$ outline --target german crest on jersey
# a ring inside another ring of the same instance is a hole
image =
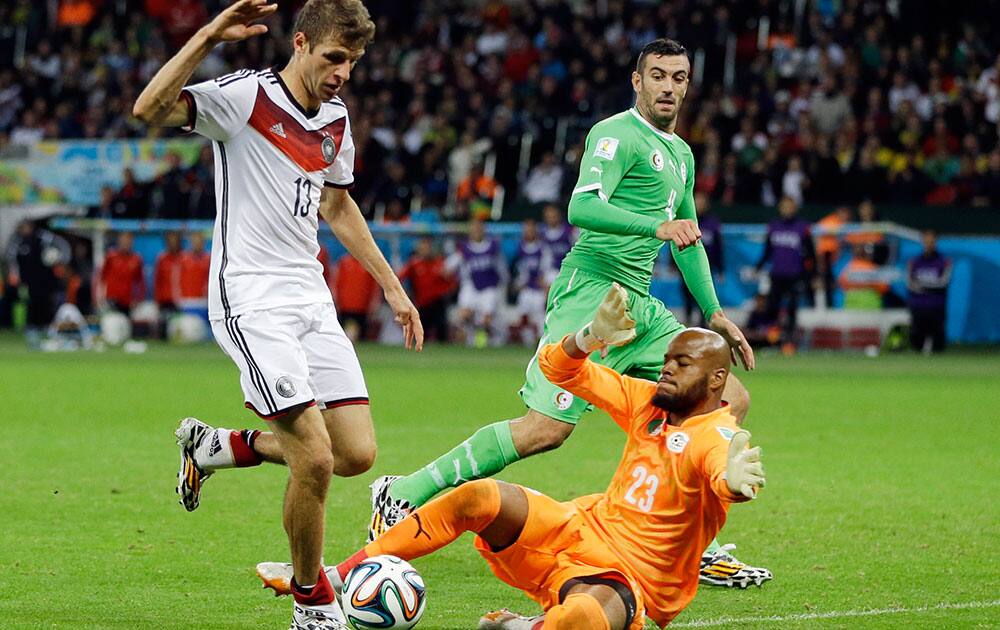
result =
[[[321,144],[321,148],[324,160],[329,164],[333,162],[336,154],[336,146],[332,137],[326,134]]]

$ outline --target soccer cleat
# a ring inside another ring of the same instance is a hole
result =
[[[722,546],[720,550],[713,553],[706,553],[702,556],[699,577],[699,583],[716,586],[746,588],[752,584],[760,586],[767,581],[773,579],[772,572],[765,568],[752,567],[740,561],[728,552],[735,549],[735,544],[727,544]]]
[[[372,506],[372,515],[368,530],[368,542],[372,542],[383,534],[390,528],[403,519],[414,509],[407,500],[393,499],[389,493],[390,485],[402,476],[380,476],[370,485]]]
[[[500,610],[494,611],[487,613],[481,617],[477,626],[478,630],[533,630],[540,627],[543,622],[543,615],[529,617],[521,616],[505,608]]]
[[[212,472],[199,466],[196,460],[196,451],[207,437],[215,433],[215,429],[193,417],[183,419],[175,432],[176,442],[180,450],[181,461],[177,477],[176,491],[180,498],[180,502],[187,511],[194,511],[199,505],[201,489],[206,479],[211,476]]]
[[[270,589],[274,592],[275,597],[291,595],[291,581],[293,577],[292,563],[268,562],[261,562],[256,565],[256,573],[263,583],[263,588]],[[339,601],[342,588],[342,582],[335,566],[325,566],[324,569]]]
[[[351,630],[344,614],[336,602],[324,605],[308,606],[294,602],[293,617],[289,630]]]

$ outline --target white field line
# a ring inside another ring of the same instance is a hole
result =
[[[877,609],[868,609],[782,615],[731,617],[722,617],[711,619],[684,621],[672,624],[670,628],[694,628],[753,623],[758,623],[817,620],[875,616],[905,613],[923,613],[942,610],[979,609],[1000,607],[1000,599],[996,600],[949,603],[912,607],[892,607]]]

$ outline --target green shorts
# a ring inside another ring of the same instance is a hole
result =
[[[591,356],[592,360],[609,367],[622,374],[650,380],[658,380],[668,344],[680,332],[685,329],[661,301],[648,295],[639,295],[629,290],[629,310],[636,323],[636,338],[627,345],[612,348],[604,359],[597,352]],[[544,329],[538,347],[561,340],[567,334],[574,333],[590,321],[610,287],[611,281],[590,275],[578,269],[563,267],[549,290]],[[519,393],[526,405],[531,409],[561,421],[575,424],[584,412],[592,409],[592,405],[554,385],[545,378],[538,367],[537,352],[527,366],[526,380]]]

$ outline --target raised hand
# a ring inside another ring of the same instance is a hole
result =
[[[720,311],[713,314],[708,325],[710,329],[719,334],[727,341],[731,348],[733,365],[737,364],[737,357],[747,371],[755,369],[755,356],[752,348],[739,328]]]
[[[386,300],[393,312],[395,321],[401,325],[404,332],[404,344],[407,349],[415,348],[418,352],[422,350],[424,341],[424,332],[418,311],[406,294],[401,290],[399,291],[389,291],[385,293]]]
[[[239,41],[268,32],[268,28],[265,24],[252,24],[274,13],[278,9],[278,4],[269,4],[269,0],[239,0],[220,13],[205,27],[208,37],[214,42],[230,42]]]
[[[636,334],[635,327],[636,323],[631,317],[628,310],[628,298],[626,290],[614,282],[599,307],[590,326],[590,330],[594,337],[607,346],[619,346],[627,344],[635,338]]]
[[[750,499],[755,498],[757,489],[765,486],[765,479],[763,467],[761,461],[761,452],[759,447],[748,449],[750,434],[745,431],[737,431],[731,440],[727,456],[726,482],[729,489],[735,494],[741,494]]]

